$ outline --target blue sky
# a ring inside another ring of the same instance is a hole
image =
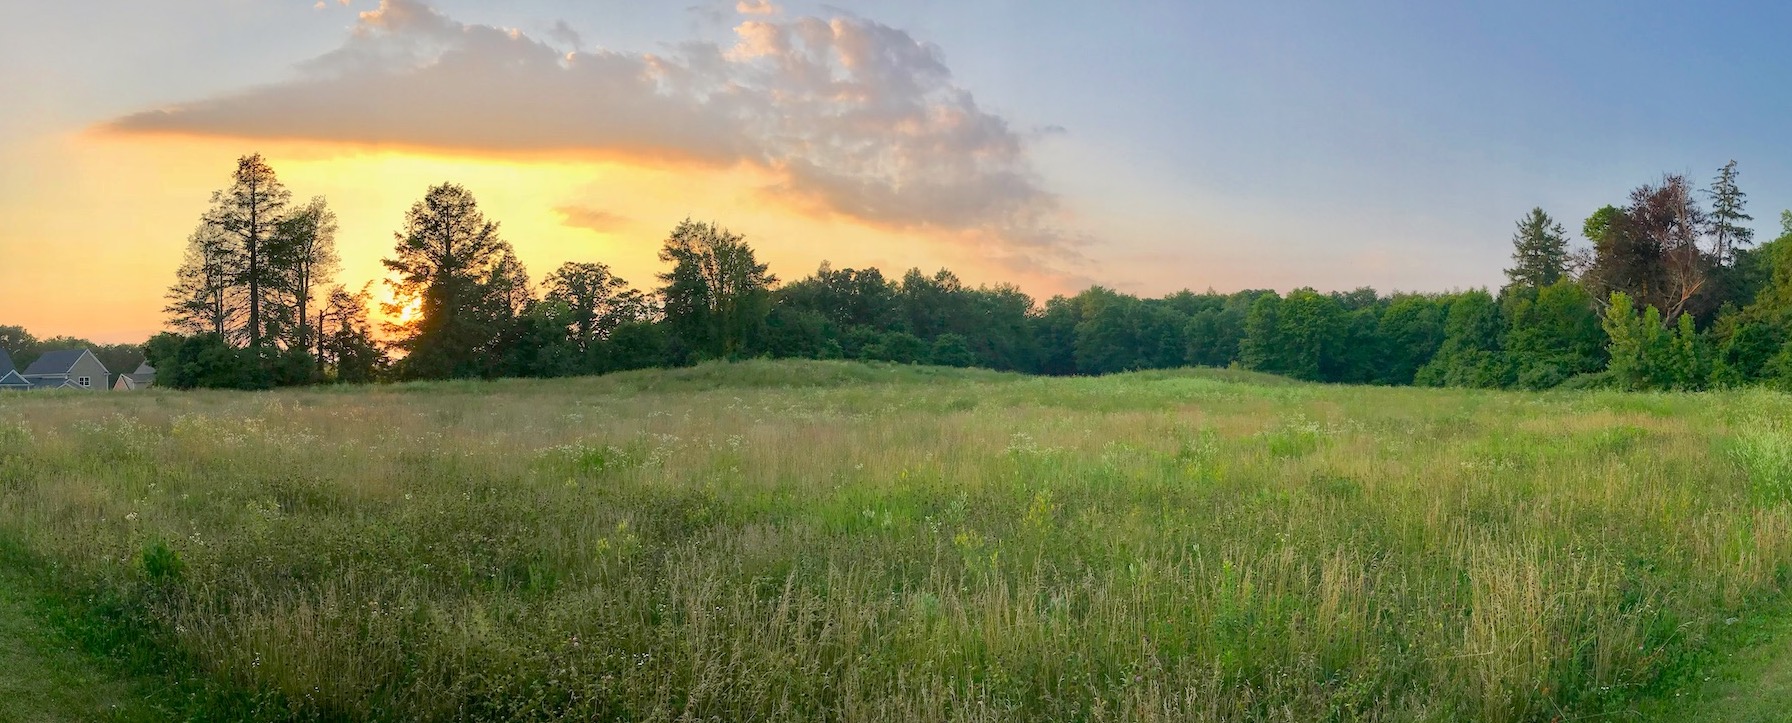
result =
[[[694,40],[729,47],[743,21],[854,18],[932,48],[951,76],[937,91],[967,93],[977,110],[1000,122],[1022,150],[989,174],[1033,180],[990,193],[1049,196],[1058,256],[1033,264],[1022,258],[1042,247],[1016,242],[989,251],[909,256],[903,248],[781,249],[795,279],[826,255],[903,265],[938,261],[977,281],[1018,280],[1038,297],[1093,282],[1154,295],[1185,287],[1443,290],[1500,283],[1514,220],[1540,205],[1574,231],[1588,212],[1667,172],[1687,173],[1703,186],[1722,163],[1736,158],[1763,238],[1772,238],[1792,191],[1780,130],[1792,111],[1791,60],[1778,43],[1792,9],[1768,3],[1575,2],[1138,2],[1107,4],[992,1],[779,2],[775,13],[742,12],[732,4],[435,0],[428,9],[460,26],[504,28],[563,50],[675,56]],[[0,66],[28,71],[1,75],[0,170],[0,212],[44,215],[104,179],[46,170],[91,130],[146,111],[195,104],[292,81],[307,63],[343,46],[369,2],[183,0],[167,3],[33,3],[0,9]],[[968,228],[997,234],[1034,233],[1038,227],[925,218],[937,196],[881,210],[862,220],[954,236]],[[827,188],[810,188],[834,216],[854,216],[857,200],[828,195],[874,164],[828,164]],[[223,157],[275,131],[208,122],[179,129],[230,138],[215,152]],[[43,221],[0,236],[0,250],[78,235],[79,231]],[[85,154],[117,153],[121,165],[144,162],[115,139]],[[908,189],[923,179],[924,167],[873,180]],[[16,312],[23,299],[0,294],[0,317]],[[178,241],[187,228],[144,229]],[[759,225],[790,236],[799,228],[765,221]],[[0,288],[24,277],[0,269]]]

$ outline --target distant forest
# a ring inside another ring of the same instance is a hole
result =
[[[969,287],[947,270],[886,277],[880,270],[822,267],[803,279],[781,284],[742,236],[714,224],[685,220],[670,231],[659,254],[666,265],[651,288],[636,288],[598,260],[569,261],[535,282],[467,189],[450,183],[431,188],[407,213],[385,265],[393,298],[378,334],[370,320],[373,289],[336,285],[335,217],[322,197],[298,204],[263,157],[240,158],[230,186],[216,193],[191,238],[166,308],[174,331],[153,337],[142,349],[166,386],[247,388],[392,380],[564,376],[752,357],[850,359],[986,368],[1049,375],[1086,375],[1187,366],[1233,366],[1321,382],[1537,389],[1556,387],[1689,390],[1760,383],[1792,387],[1792,211],[1782,215],[1782,235],[1756,246],[1734,162],[1724,165],[1706,189],[1674,174],[1632,190],[1624,203],[1594,210],[1580,228],[1591,246],[1572,248],[1562,224],[1539,208],[1517,221],[1507,284],[1496,292],[1406,293],[1291,291],[1189,292],[1144,299],[1098,286],[1038,303],[1012,285]]]

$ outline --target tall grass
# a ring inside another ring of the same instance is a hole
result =
[[[1786,589],[1792,556],[1792,437],[1781,425],[1792,403],[1779,395],[1515,394],[1291,385],[1249,375],[1188,372],[1053,380],[984,373],[814,362],[725,365],[567,381],[445,384],[296,392],[0,395],[0,535],[41,563],[41,578],[71,596],[104,594],[126,625],[186,662],[205,687],[253,694],[260,718],[422,720],[1022,720],[1529,721],[1623,712],[1694,654],[1724,621]]]

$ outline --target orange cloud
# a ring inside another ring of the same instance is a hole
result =
[[[769,15],[778,13],[780,8],[767,0],[740,0],[736,5],[737,12],[747,15]]]
[[[691,165],[720,169],[745,166],[761,169],[772,179],[761,192],[792,207],[889,228],[944,232],[941,237],[976,236],[987,252],[1020,266],[1073,270],[1085,265],[1073,232],[1065,230],[1059,201],[1035,175],[1025,140],[1005,119],[980,108],[969,91],[955,85],[938,49],[892,27],[852,17],[771,20],[775,7],[762,0],[740,3],[739,11],[768,18],[741,24],[734,47],[687,41],[670,55],[590,51],[564,52],[516,30],[457,22],[419,0],[384,0],[378,9],[365,11],[342,47],[304,63],[296,79],[119,118],[101,128],[103,132],[321,141],[338,144],[528,158],[622,160],[648,167]]]

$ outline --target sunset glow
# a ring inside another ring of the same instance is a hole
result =
[[[1147,14],[1158,35],[1101,8],[927,10],[876,0],[843,11],[821,3],[717,2],[663,7],[408,0],[83,7],[45,3],[8,9],[0,30],[0,62],[40,70],[0,78],[0,256],[0,316],[44,334],[76,334],[107,341],[139,340],[164,327],[163,298],[187,237],[240,156],[262,152],[297,199],[324,195],[340,217],[341,284],[354,288],[378,279],[406,210],[433,183],[465,184],[537,279],[565,261],[603,261],[639,289],[656,286],[658,244],[680,219],[713,220],[745,235],[782,280],[801,279],[825,259],[840,267],[951,269],[970,284],[1017,283],[1037,300],[1098,284],[1145,295],[1212,288],[1439,290],[1496,284],[1512,219],[1535,204],[1584,214],[1647,171],[1706,167],[1753,148],[1746,130],[1634,124],[1672,112],[1603,113],[1611,98],[1564,106],[1547,76],[1502,77],[1462,67],[1463,48],[1357,26],[1346,10],[1320,4],[1281,14],[1166,5]],[[1792,174],[1770,160],[1749,170],[1758,198],[1792,197]],[[1611,139],[1660,150],[1640,166],[1587,155]],[[1656,97],[1605,78],[1580,84],[1633,98]],[[88,55],[70,51],[108,28],[119,39]],[[1741,119],[1744,94],[1712,89]],[[1463,87],[1492,87],[1486,96],[1463,97]],[[43,302],[78,286],[69,303]]]

